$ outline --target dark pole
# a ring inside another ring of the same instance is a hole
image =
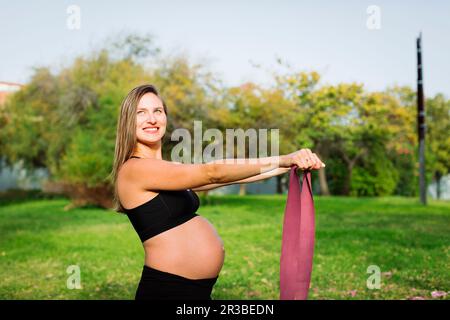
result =
[[[417,91],[418,130],[419,150],[419,178],[420,196],[420,200],[422,204],[426,205],[427,202],[426,195],[425,164],[425,131],[426,127],[425,120],[425,110],[423,89],[422,64],[422,58],[421,41],[422,37],[421,32],[417,40],[417,70],[418,74]]]

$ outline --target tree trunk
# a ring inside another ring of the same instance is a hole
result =
[[[439,200],[441,197],[441,190],[440,185],[442,176],[441,172],[437,171],[436,171],[435,175],[436,179],[436,185],[437,199]]]
[[[241,196],[246,195],[246,185],[247,184],[243,183],[241,185],[240,183],[239,195]]]
[[[368,151],[367,149],[361,149],[361,151],[352,159],[351,159],[342,151],[341,150],[342,157],[344,161],[347,165],[347,171],[348,169],[347,175],[345,179],[343,187],[342,194],[348,196],[350,193],[351,182],[352,176],[352,170],[358,159],[369,152]]]
[[[322,195],[329,196],[330,194],[326,178],[326,173],[325,168],[321,168],[318,173],[319,175],[320,194]],[[322,145],[318,144],[316,154],[324,163],[325,161],[322,156],[323,153],[322,152],[320,146]]]
[[[318,173],[319,175],[320,194],[322,195],[329,196],[330,194],[329,189],[327,184],[325,168],[321,168]]]
[[[348,196],[350,192],[351,180],[352,174],[353,164],[352,161],[349,165],[348,163],[347,169],[348,171],[344,181],[344,183],[342,191],[342,195],[344,195]]]
[[[283,192],[282,181],[282,177],[283,176],[279,175],[277,176],[276,177],[276,193],[278,194],[282,194]]]

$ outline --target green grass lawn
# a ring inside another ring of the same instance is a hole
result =
[[[428,206],[422,207],[417,200],[397,197],[381,198],[316,197],[316,241],[310,299],[408,299],[417,296],[432,300],[431,291],[444,291],[450,294],[449,252],[450,246],[450,203],[430,200]],[[140,241],[126,217],[113,212],[91,207],[66,212],[62,208],[70,202],[60,197],[59,199],[34,199],[0,204],[0,268],[1,272],[0,299],[133,299],[143,264],[143,251]],[[230,195],[226,196],[210,196],[211,203],[206,205],[204,199],[198,213],[207,218],[216,228],[224,241],[226,253],[225,263],[212,294],[212,299],[279,299],[279,264],[283,216],[286,196],[273,195],[245,196]],[[81,289],[67,289],[66,282],[69,275],[66,270],[71,265],[79,265],[81,272]],[[382,272],[380,289],[368,289],[366,283],[369,276],[366,269],[371,265],[377,265]]]

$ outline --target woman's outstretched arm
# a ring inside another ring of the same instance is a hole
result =
[[[247,178],[231,182],[223,183],[219,183],[209,184],[202,186],[194,188],[191,189],[194,191],[205,191],[214,189],[228,185],[236,184],[249,183],[265,180],[269,178],[283,174],[289,171],[291,169],[289,168],[277,168],[268,172],[261,174],[256,175],[252,177]]]
[[[325,165],[308,149],[303,149],[287,155],[267,157],[252,159],[222,159],[208,163],[202,164],[184,164],[180,165],[172,162],[159,159],[145,158],[138,161],[131,160],[124,163],[121,168],[118,174],[123,176],[123,186],[117,186],[125,188],[132,184],[139,187],[144,190],[181,190],[197,188],[210,184],[233,183],[237,181],[254,177],[281,168],[288,168],[295,164],[301,168],[313,168],[318,169]]]

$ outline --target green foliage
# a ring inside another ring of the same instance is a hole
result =
[[[364,166],[356,166],[352,173],[351,196],[385,196],[393,194],[393,192],[398,182],[399,176],[396,168],[390,160],[382,153],[375,153]]]
[[[168,122],[164,139],[163,158],[170,159],[172,147],[178,143],[178,141],[171,141],[170,137],[173,131],[178,128],[184,128],[194,134],[194,121],[201,121],[203,128],[217,128],[212,119],[211,115],[218,106],[218,98],[215,96],[221,92],[220,84],[216,76],[212,73],[201,63],[193,63],[186,55],[179,55],[160,58],[155,61],[155,67],[149,70],[151,81],[158,88],[159,92],[164,99],[168,108]]]
[[[327,181],[331,194],[336,195],[343,195],[343,186],[345,178],[348,173],[346,166],[342,159],[338,157],[331,157],[326,159],[327,177]]]
[[[58,176],[61,180],[73,183],[85,184],[89,187],[106,184],[109,182],[106,178],[111,170],[112,166],[112,157],[114,153],[114,145],[107,136],[97,131],[77,129],[73,137],[61,162],[61,167]]]
[[[415,154],[405,153],[407,154],[400,154],[392,159],[394,166],[399,174],[398,181],[394,194],[405,196],[415,197],[418,196],[418,190],[419,192],[418,183],[418,173],[416,163],[416,159]]]
[[[34,75],[29,83],[21,90],[14,94],[4,107],[3,112],[4,124],[0,131],[0,144],[2,147],[2,154],[5,155],[9,163],[17,162],[20,159],[24,160],[24,164],[25,168],[42,167],[47,166],[48,162],[46,160],[48,154],[53,151],[58,144],[58,140],[53,139],[55,136],[51,133],[59,129],[54,127],[59,123],[58,115],[54,111],[58,101],[56,94],[58,90],[58,82],[47,68],[37,68]],[[57,153],[50,156],[56,157]]]
[[[169,114],[167,132],[164,138],[163,157],[169,160],[171,149],[178,141],[170,141],[170,135],[176,128],[185,128],[193,132],[194,120],[202,121],[203,128],[218,128],[224,136],[226,128],[243,129],[279,129],[281,155],[303,148],[310,148],[328,165],[323,171],[324,179],[320,179],[321,188],[327,187],[332,194],[368,196],[395,194],[414,196],[417,192],[417,136],[415,93],[410,87],[393,87],[381,92],[367,92],[361,83],[345,83],[319,86],[320,76],[317,72],[301,72],[291,69],[285,74],[274,74],[274,84],[269,87],[248,83],[229,88],[223,87],[220,80],[203,63],[192,63],[186,55],[170,56],[160,55],[150,36],[124,35],[97,51],[76,58],[72,64],[53,74],[48,67],[36,68],[30,82],[10,99],[0,110],[0,149],[9,164],[22,159],[26,168],[46,167],[53,178],[69,184],[81,183],[93,187],[103,183],[111,170],[113,157],[118,112],[123,99],[132,88],[143,83],[152,83],[158,88],[168,107]],[[426,100],[427,128],[426,143],[427,181],[448,173],[450,165],[450,115],[450,100],[439,94]],[[272,142],[269,135],[268,148]],[[204,141],[204,146],[212,141]]]
[[[352,171],[351,188],[350,194],[353,196],[384,196],[391,195],[395,189],[399,180],[399,173],[397,168],[392,160],[388,155],[386,151],[387,138],[382,136],[381,136],[376,139],[372,138],[367,140],[367,148],[371,151],[359,159],[358,163]]]
[[[450,168],[450,100],[447,100],[442,94],[438,94],[434,97],[426,100],[426,136],[425,134],[427,153],[427,170],[437,173],[443,176],[449,172]]]

